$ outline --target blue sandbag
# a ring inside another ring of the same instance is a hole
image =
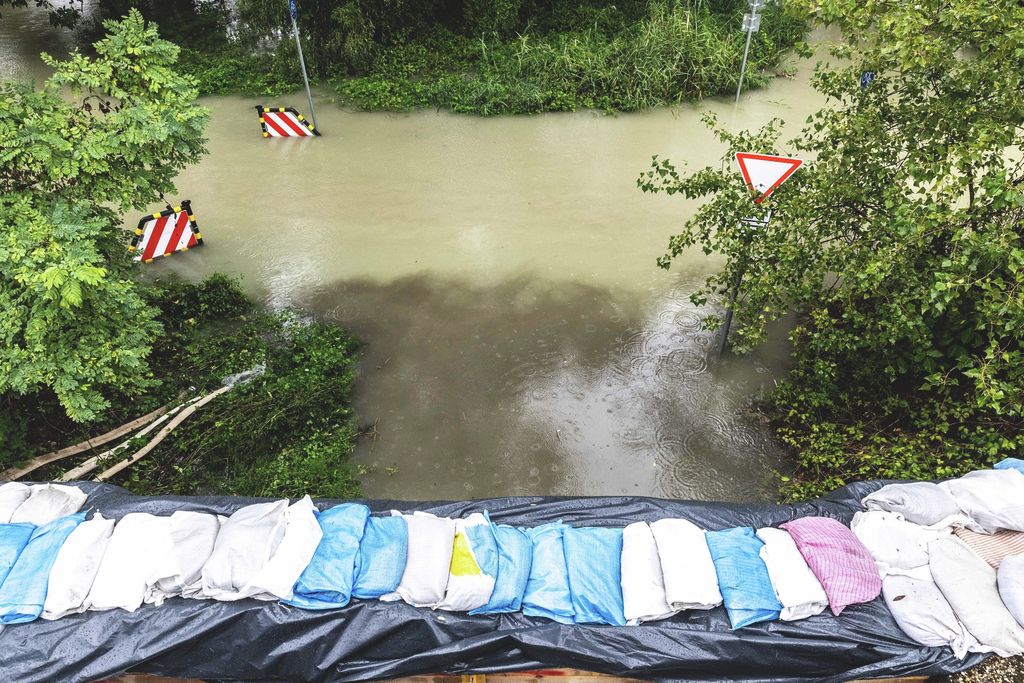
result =
[[[996,470],[1015,469],[1024,474],[1024,460],[1018,458],[1014,458],[1006,458],[993,466]]]
[[[564,529],[563,539],[575,624],[589,624],[626,625],[621,587],[621,561],[623,532],[621,528],[569,528]]]
[[[42,612],[46,596],[50,571],[60,549],[69,535],[85,518],[85,511],[62,517],[35,529],[10,572],[0,587],[0,624],[15,624],[35,621]]]
[[[397,589],[405,569],[408,553],[408,529],[405,519],[400,516],[386,516],[382,517],[370,516],[367,521],[355,563],[355,577],[351,597],[363,599],[376,599]]]
[[[749,527],[738,527],[720,531],[706,532],[706,538],[715,567],[724,603],[733,629],[738,629],[751,624],[778,619],[782,608],[773,589],[767,569],[759,554],[763,542],[757,538],[753,529]]]
[[[356,560],[370,513],[369,508],[360,504],[340,504],[318,514],[317,519],[323,534],[322,538],[313,556],[294,586],[292,598],[282,602],[306,609],[328,609],[342,607],[348,604],[351,598],[355,572]]]
[[[487,604],[468,613],[471,614],[489,614],[518,612],[521,608],[532,564],[532,544],[529,537],[523,531],[507,525],[498,525],[493,527],[498,553],[498,570],[495,587]]]
[[[0,584],[2,584],[13,567],[36,528],[34,525],[25,523],[9,523],[0,525]]]
[[[532,557],[530,573],[522,603],[522,611],[524,615],[545,617],[564,624],[574,624],[574,612],[569,584],[568,573],[563,543],[564,524],[559,521],[524,530],[532,542]]]

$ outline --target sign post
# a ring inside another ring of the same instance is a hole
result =
[[[747,64],[750,44],[753,33],[758,32],[760,25],[761,17],[758,12],[765,3],[766,0],[747,0],[751,13],[743,15],[742,30],[747,33],[737,88],[735,104],[738,105],[740,98],[744,76]]]
[[[289,11],[300,62],[303,77],[306,90],[310,113],[314,128],[318,128],[316,121],[306,67],[302,50],[299,32],[297,24],[297,17],[298,13],[296,0],[289,0]]]
[[[740,152],[735,155],[745,184],[752,191],[754,203],[759,204],[784,182],[802,165],[803,161],[795,158]],[[728,337],[733,317],[733,313],[747,265],[748,256],[745,251],[742,256],[737,280],[732,289],[729,305],[726,309],[720,351],[721,355],[728,349]],[[751,217],[740,220],[748,240],[753,238],[753,234],[759,229],[767,228],[773,214],[769,211],[768,215],[763,219]]]

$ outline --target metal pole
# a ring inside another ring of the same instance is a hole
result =
[[[742,89],[743,80],[748,59],[748,54],[753,30],[748,30],[747,33],[744,52],[741,67],[735,100],[735,104],[738,106]]]
[[[297,13],[298,15],[296,0],[289,0],[289,7],[291,20],[302,72],[306,90],[310,113],[314,128],[318,128],[316,120],[308,77],[301,44],[297,22]]]
[[[728,337],[733,317],[733,310],[735,307],[743,277],[745,273],[745,264],[740,273],[732,293],[729,305],[726,310],[725,320],[723,326],[723,332],[720,349],[720,355],[724,355],[728,347]]]

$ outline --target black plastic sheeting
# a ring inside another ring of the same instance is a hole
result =
[[[848,608],[839,618],[827,613],[797,622],[769,622],[731,631],[723,608],[685,612],[670,619],[639,626],[568,626],[517,614],[476,616],[414,608],[405,604],[355,600],[346,608],[316,612],[260,601],[221,602],[175,598],[160,607],[144,606],[133,614],[123,611],[95,612],[4,628],[0,635],[0,671],[3,679],[20,683],[93,681],[128,671],[220,681],[293,681],[312,682],[373,680],[430,673],[494,672],[565,667],[663,681],[846,681],[851,679],[949,673],[981,662],[982,654],[958,661],[949,649],[921,647],[898,628],[882,599]],[[712,530],[740,526],[773,526],[799,516],[824,515],[849,523],[862,497],[885,482],[865,482],[850,485],[820,500],[791,505],[742,505],[631,497],[556,498],[520,497],[457,502],[363,501],[373,510],[423,510],[451,518],[486,509],[494,522],[533,526],[560,519],[573,525],[616,526],[668,517],[683,517]],[[217,497],[138,497],[110,484],[78,483],[90,495],[86,506],[114,519],[133,511],[165,515],[179,509],[225,514],[261,499]],[[334,501],[318,501],[323,510]]]

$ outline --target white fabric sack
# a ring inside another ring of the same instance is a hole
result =
[[[1000,596],[1006,608],[1018,623],[1024,627],[1024,555],[1015,555],[1004,558],[1000,564],[997,574],[997,584]]]
[[[949,529],[932,529],[908,522],[898,513],[879,511],[857,512],[850,523],[851,529],[873,556],[881,576],[896,574],[926,578],[931,576],[926,570],[929,560],[928,546],[932,540],[951,534]]]
[[[988,647],[1001,656],[1006,657],[1024,653],[1024,632],[1004,605],[997,590],[996,571],[960,540],[954,536],[933,541],[930,545],[930,567],[934,581],[952,608],[955,615],[981,644]]]
[[[883,578],[882,591],[886,604],[900,628],[914,641],[929,647],[950,647],[957,658],[962,659],[970,651],[985,651],[971,634],[963,623],[957,618],[948,602],[927,572],[927,578],[915,578],[903,575],[891,575]]]
[[[282,541],[287,523],[288,500],[280,500],[242,507],[229,516],[220,529],[212,553],[203,567],[201,580],[203,597],[221,600],[236,600],[245,597],[242,591],[270,559]]]
[[[129,513],[116,523],[86,601],[86,607],[94,612],[118,608],[133,612],[142,605],[148,588],[156,579],[166,573],[168,564],[172,561],[173,550],[170,534],[170,516],[154,516],[147,513]]]
[[[281,541],[268,561],[241,592],[247,595],[261,599],[271,600],[275,599],[288,600],[292,598],[294,585],[312,558],[323,536],[322,530],[316,518],[315,507],[310,497],[307,495],[287,508],[285,530]]]
[[[955,499],[945,490],[935,483],[927,482],[912,482],[887,485],[862,499],[862,504],[866,509],[886,511],[901,514],[906,521],[924,526],[931,526],[937,528],[954,524],[962,524],[967,521]]]
[[[456,520],[455,535],[451,563],[443,600],[436,605],[437,609],[449,611],[468,611],[482,607],[488,603],[496,583],[498,557],[496,544],[489,520],[481,513],[473,513],[465,518]]]
[[[710,609],[722,604],[723,600],[719,587],[717,573],[707,543],[705,532],[690,521],[682,519],[661,519],[650,525],[657,544],[664,582],[667,602],[672,610],[697,609]]]
[[[759,551],[760,557],[765,564],[774,590],[779,601],[783,607],[780,614],[780,619],[786,621],[795,621],[819,614],[828,607],[828,598],[821,584],[809,567],[789,533],[784,530],[776,528],[762,528],[755,533],[764,544]]]
[[[28,485],[18,482],[8,482],[0,486],[0,524],[5,524],[10,522],[12,516],[19,506],[29,497],[31,490]]]
[[[623,528],[623,544],[621,556],[621,585],[625,617],[628,623],[633,625],[666,618],[676,613],[667,603],[661,564],[656,541],[649,525],[645,522],[637,522]]]
[[[30,523],[38,526],[42,526],[61,517],[77,513],[86,500],[87,495],[76,487],[56,484],[30,485],[30,496],[15,510],[10,519],[10,523]]]
[[[957,479],[942,482],[939,486],[950,494],[973,523],[966,525],[973,530],[985,533],[992,533],[1000,529],[1024,531],[1024,474],[1014,468],[1004,470],[981,470],[971,472]]]
[[[158,577],[148,588],[144,601],[148,604],[161,605],[167,598],[177,596],[191,597],[202,592],[201,578],[203,566],[212,553],[220,526],[220,519],[214,515],[188,511],[176,511],[170,517],[169,531],[172,550],[170,561],[166,566],[165,576]]]
[[[393,601],[401,599],[415,607],[434,607],[444,599],[450,569],[456,525],[454,519],[440,518],[425,512],[417,511],[410,515],[392,511],[392,515],[404,517],[408,530],[408,549],[406,566],[400,583],[395,592],[380,597],[381,601]]]
[[[93,518],[78,525],[67,538],[58,552],[48,578],[47,592],[41,617],[47,620],[55,620],[67,615],[84,612],[87,607],[86,602],[114,529],[115,522],[97,513]]]

